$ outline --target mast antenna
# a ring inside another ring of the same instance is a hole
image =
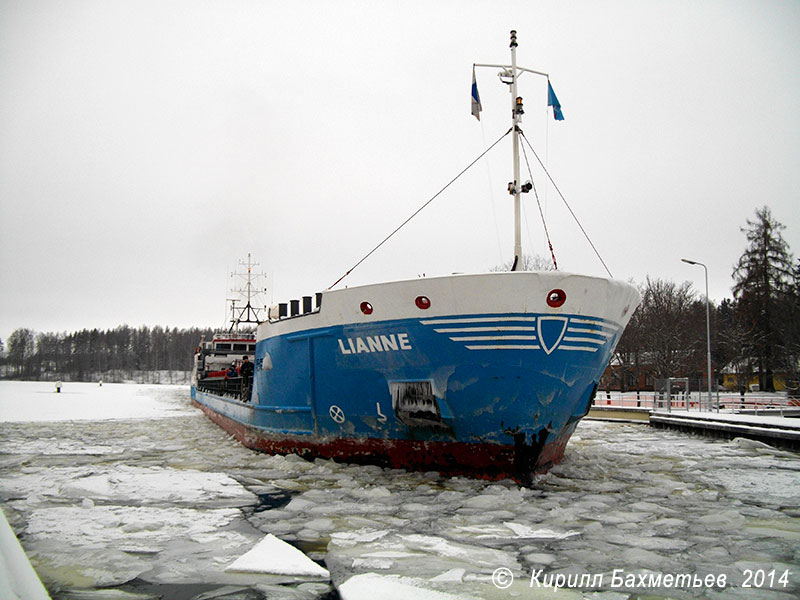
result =
[[[240,297],[230,299],[231,305],[231,323],[229,331],[237,331],[241,323],[257,324],[264,320],[266,313],[266,308],[260,300],[267,288],[259,286],[259,280],[267,276],[262,273],[254,273],[252,269],[260,264],[253,261],[249,252],[246,261],[239,260],[239,265],[246,268],[246,273],[233,272],[230,277],[238,277],[243,279],[243,286],[230,290]],[[237,306],[237,302],[242,300],[246,302],[244,306]]]
[[[509,192],[514,198],[514,258],[511,271],[515,271],[522,267],[521,224],[521,198],[519,148],[519,124],[524,113],[522,102],[522,98],[517,95],[517,78],[516,51],[517,46],[516,31],[512,29],[510,33],[511,65],[511,81],[512,115],[513,173],[514,180],[509,185]]]
[[[517,85],[518,78],[525,72],[536,74],[549,78],[549,74],[517,66],[516,57],[516,51],[518,44],[516,30],[510,30],[510,37],[511,65],[474,63],[474,67],[491,67],[503,69],[498,74],[502,82],[508,85],[511,96],[513,175],[513,180],[508,185],[508,192],[514,199],[514,256],[511,271],[522,270],[521,213],[521,194],[529,192],[533,187],[529,181],[523,184],[520,180],[520,138],[522,131],[519,125],[521,123],[524,112],[522,96],[518,96]]]

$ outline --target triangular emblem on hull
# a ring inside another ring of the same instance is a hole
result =
[[[537,322],[538,337],[541,346],[545,353],[549,355],[558,346],[565,334],[567,327],[568,318],[559,316],[539,316]]]

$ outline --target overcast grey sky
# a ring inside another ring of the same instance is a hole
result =
[[[526,74],[519,83],[526,111],[523,127],[616,278],[642,281],[648,276],[691,282],[703,293],[703,270],[680,262],[685,257],[708,263],[712,299],[730,296],[732,267],[747,244],[739,229],[765,203],[783,225],[792,251],[800,254],[800,4],[797,0],[489,2],[68,1],[4,0],[0,2],[0,337],[5,340],[16,326],[52,331],[120,325],[216,326],[222,324],[229,273],[250,251],[273,280],[270,296],[276,302],[325,289],[508,128],[509,95],[492,68],[476,72],[484,109],[480,123],[469,114],[472,62],[509,62],[508,32],[518,30],[518,64],[549,73],[567,120],[555,123],[546,109],[546,80]],[[511,178],[509,138],[342,283],[352,285],[409,277],[483,271],[512,258],[512,201],[504,189]],[[541,172],[533,172],[561,270],[602,275],[604,270]],[[525,197],[524,249],[547,254],[534,197]]]

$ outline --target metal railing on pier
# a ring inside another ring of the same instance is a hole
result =
[[[800,400],[788,398],[786,394],[748,393],[743,396],[735,393],[717,393],[713,395],[710,408],[707,392],[682,392],[670,394],[669,399],[663,392],[644,391],[636,392],[598,391],[592,406],[615,408],[676,411],[719,411],[731,413],[784,415],[787,411],[800,412]]]

